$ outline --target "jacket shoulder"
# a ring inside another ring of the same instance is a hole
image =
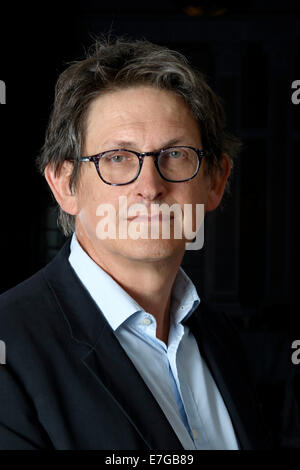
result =
[[[44,316],[49,312],[51,312],[57,308],[53,291],[50,286],[46,274],[49,268],[53,270],[56,276],[58,271],[67,260],[69,241],[67,242],[53,260],[30,277],[0,295],[0,329],[1,333],[10,323],[14,324],[15,328],[20,325],[25,323],[34,325],[38,318]]]
[[[44,299],[49,296],[49,288],[43,274],[43,269],[42,269],[19,284],[11,288],[0,295],[0,324],[8,320],[9,317],[14,316],[12,317],[18,316],[22,313],[29,312],[36,313],[36,307],[44,305],[43,304]]]
[[[52,349],[55,343],[62,340],[69,329],[61,312],[59,304],[56,300],[55,295],[48,284],[43,268],[32,276],[4,293],[0,295],[0,338],[6,345],[6,353],[7,361],[10,365],[18,367],[19,364],[36,355],[51,345]]]

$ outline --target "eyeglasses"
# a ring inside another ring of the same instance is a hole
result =
[[[104,183],[115,186],[126,185],[131,183],[137,179],[141,171],[144,159],[144,157],[153,156],[155,165],[158,172],[163,179],[169,182],[184,182],[193,179],[197,174],[201,164],[202,158],[208,155],[206,151],[196,148],[188,146],[176,146],[167,148],[154,152],[147,152],[139,153],[132,150],[122,149],[109,150],[93,156],[83,157],[79,160],[82,162],[93,162],[99,176]]]

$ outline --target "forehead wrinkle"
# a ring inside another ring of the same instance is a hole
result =
[[[102,145],[108,145],[112,149],[122,148],[133,149],[138,147],[136,142],[132,141],[118,140],[109,140],[111,141],[107,141]],[[163,148],[169,147],[175,145],[182,145],[186,144],[183,137],[177,137],[179,138],[174,138],[162,141],[162,142],[158,147],[157,149],[151,149],[153,150],[157,150]]]
[[[186,130],[179,121],[171,123],[171,122],[148,120],[146,123],[141,121],[132,123],[127,121],[123,124],[116,124],[112,122],[107,122],[101,127],[96,135],[99,139],[102,145],[112,148],[111,145],[115,148],[128,146],[137,148],[138,147],[147,145],[150,143],[161,148],[169,144],[181,141],[182,144],[186,143],[185,134],[186,136]],[[95,129],[90,130],[95,131]]]

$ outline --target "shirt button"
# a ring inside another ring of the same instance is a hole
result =
[[[192,433],[194,440],[197,440],[198,436],[198,434],[196,430],[194,429],[193,428]]]
[[[152,321],[150,318],[146,317],[141,321],[141,324],[145,325],[149,325],[153,322]]]

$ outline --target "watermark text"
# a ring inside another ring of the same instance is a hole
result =
[[[6,86],[4,81],[0,80],[0,104],[6,104]]]
[[[4,341],[0,340],[0,365],[6,364],[6,345]]]
[[[294,91],[291,96],[291,100],[294,105],[298,105],[300,102],[300,80],[294,80],[292,83],[291,88],[296,91]]]
[[[114,239],[122,240],[129,239],[133,240],[144,239],[150,239],[154,240],[163,239],[184,239],[187,241],[186,246],[186,250],[198,250],[202,248],[204,243],[204,204],[184,204],[182,208],[180,204],[175,203],[171,205],[164,203],[158,204],[152,202],[150,206],[140,203],[131,204],[128,208],[127,196],[119,196],[118,200],[118,204],[114,205],[109,203],[100,204],[96,210],[96,216],[101,218],[96,227],[96,235],[98,239]]]
[[[294,340],[291,346],[292,349],[295,349],[291,357],[292,362],[294,365],[298,365],[300,362],[300,340]]]

